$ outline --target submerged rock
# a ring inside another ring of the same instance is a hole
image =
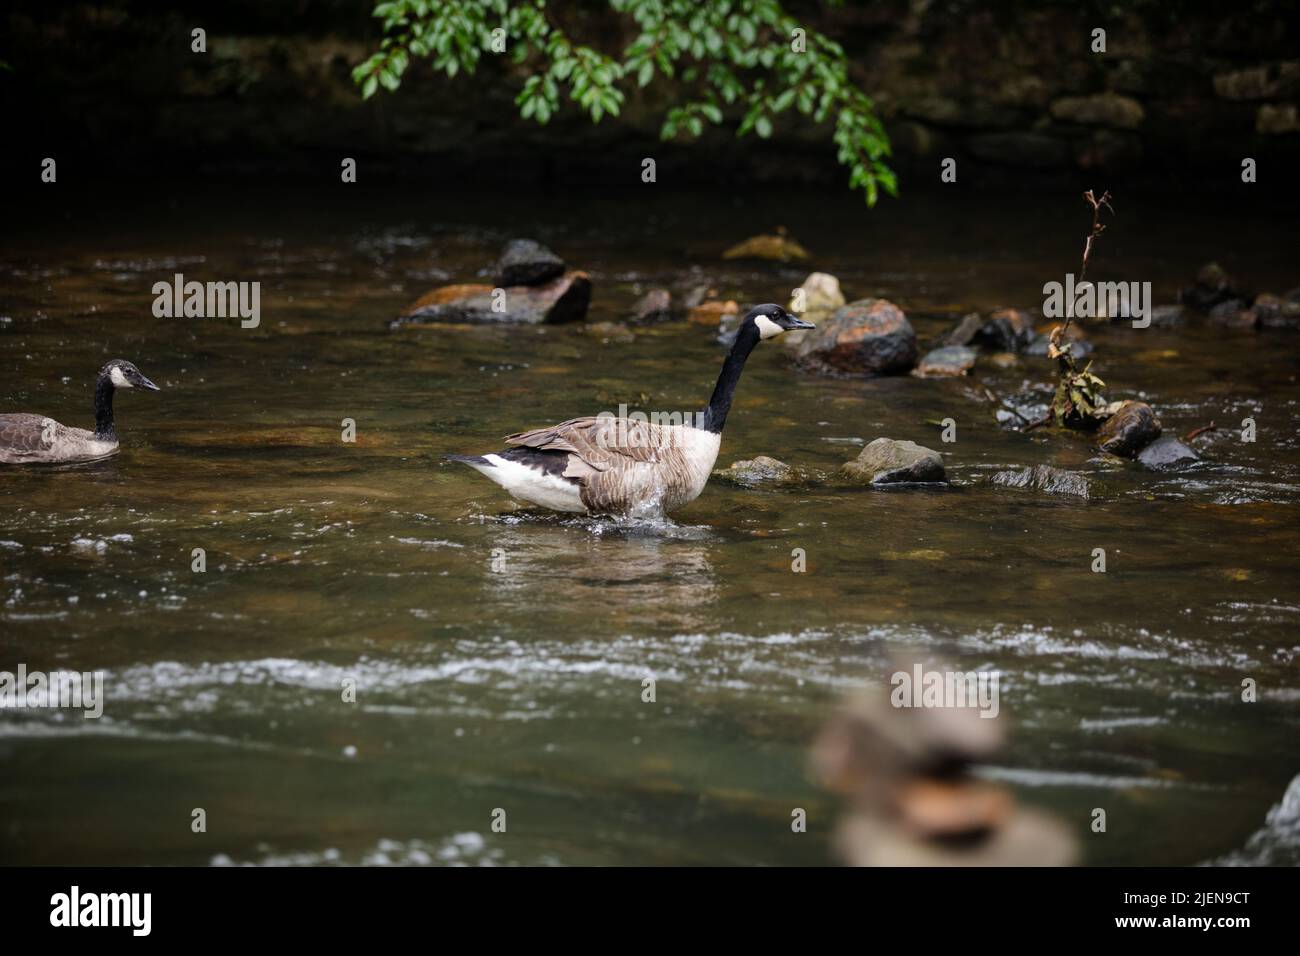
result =
[[[1172,436],[1160,437],[1139,452],[1138,459],[1142,465],[1155,469],[1165,469],[1187,464],[1200,460],[1200,456],[1191,448]]]
[[[785,484],[798,481],[801,475],[795,469],[783,462],[767,456],[759,456],[751,460],[735,461],[728,469],[716,469],[712,477],[745,487],[752,487],[768,484]]]
[[[650,290],[641,297],[633,307],[630,317],[631,321],[639,323],[648,323],[669,320],[672,316],[672,296],[668,289],[657,288]]]
[[[1162,305],[1154,307],[1151,314],[1151,324],[1155,327],[1176,327],[1186,324],[1186,309],[1181,305]]]
[[[545,283],[563,274],[565,270],[565,263],[556,254],[536,241],[527,239],[514,239],[506,244],[494,268],[494,281],[498,287],[537,285]]]
[[[1001,351],[1021,351],[1029,345],[1036,336],[1032,318],[1028,313],[1019,309],[1007,308],[994,311],[974,336],[975,340]]]
[[[389,327],[438,322],[542,324],[578,321],[585,317],[590,300],[591,284],[587,273],[571,272],[542,285],[505,287],[503,296],[497,297],[492,286],[481,284],[464,284],[441,287],[428,293],[406,308]]]
[[[1247,308],[1243,299],[1228,299],[1216,305],[1209,310],[1209,319],[1214,323],[1232,329],[1254,329],[1258,324],[1258,319],[1254,311]]]
[[[1202,266],[1198,272],[1192,285],[1184,288],[1179,295],[1180,302],[1200,311],[1207,312],[1215,306],[1223,302],[1240,297],[1232,277],[1216,263],[1212,262]]]
[[[688,311],[687,319],[692,323],[710,326],[715,328],[720,326],[727,316],[735,316],[739,314],[739,305],[733,300],[722,301],[712,300],[701,303]]]
[[[922,358],[911,374],[921,377],[948,377],[965,375],[974,366],[977,354],[973,349],[963,346],[945,346],[931,351]]]
[[[982,328],[984,323],[981,315],[977,312],[972,312],[965,315],[959,324],[944,337],[944,344],[950,346],[965,346],[971,343]]]
[[[805,261],[810,258],[809,253],[796,241],[786,235],[784,229],[778,229],[776,234],[763,234],[749,238],[727,249],[723,254],[723,259],[755,259],[780,262]]]
[[[849,476],[857,480],[873,484],[900,483],[945,482],[946,476],[941,455],[935,451],[910,441],[901,441],[881,437],[874,440],[863,449],[856,459],[842,465],[842,470]]]
[[[1071,96],[1059,98],[1050,104],[1050,111],[1053,118],[1061,121],[1083,125],[1108,127],[1118,129],[1137,129],[1146,117],[1143,108],[1137,100],[1111,92],[1081,96]]]
[[[1086,499],[1090,497],[1090,482],[1085,476],[1046,465],[1037,465],[1027,469],[998,472],[991,479],[994,484],[1007,487],[1035,489],[1049,494],[1070,495]]]
[[[1130,400],[1121,403],[1116,411],[1102,424],[1097,433],[1097,442],[1101,450],[1123,457],[1135,457],[1138,452],[1159,437],[1162,429],[1153,409],[1145,402]]]
[[[806,320],[816,324],[828,317],[835,310],[845,305],[846,301],[837,278],[829,273],[814,272],[810,274],[796,290],[791,299],[788,309]],[[802,309],[799,308],[799,298],[798,293],[801,289],[803,293]]]
[[[863,299],[848,304],[838,309],[814,330],[785,337],[785,343],[800,367],[822,374],[864,376],[906,373],[915,365],[917,350],[915,333],[901,309],[884,299]]]

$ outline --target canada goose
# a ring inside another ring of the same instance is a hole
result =
[[[723,365],[708,406],[698,414],[656,416],[657,421],[648,421],[644,415],[620,417],[604,413],[508,436],[504,441],[516,447],[483,456],[445,456],[473,467],[518,498],[558,511],[595,514],[660,515],[689,503],[702,493],[718,454],[722,432],[744,364],[758,342],[789,330],[814,328],[773,303],[758,306],[746,315]]]
[[[96,460],[112,455],[118,450],[118,442],[114,428],[113,396],[116,389],[137,387],[153,391],[160,390],[130,362],[117,359],[106,364],[97,376],[94,405],[96,427],[94,431],[68,427],[44,416],[24,413],[0,414],[0,463],[14,464],[33,463],[64,463]]]

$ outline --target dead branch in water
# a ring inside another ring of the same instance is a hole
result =
[[[1188,442],[1192,441],[1203,434],[1219,430],[1213,421],[1209,424],[1192,430],[1184,436],[1183,441]]]

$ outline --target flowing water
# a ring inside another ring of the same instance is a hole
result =
[[[104,717],[38,709],[0,713],[0,861],[31,863],[827,863],[838,806],[808,775],[808,744],[846,691],[873,681],[896,653],[1003,673],[1001,711],[1013,723],[1008,748],[986,773],[1069,822],[1089,863],[1300,862],[1297,798],[1282,799],[1300,769],[1300,441],[1299,333],[1089,326],[1110,398],[1144,397],[1174,435],[1213,422],[1224,428],[1195,440],[1204,462],[1169,474],[1100,458],[1071,436],[1002,428],[983,388],[1031,409],[1050,398],[1048,360],[1024,356],[1009,369],[980,363],[973,379],[843,381],[802,375],[768,342],[750,359],[723,443],[720,465],[764,453],[809,470],[813,480],[792,489],[748,490],[716,482],[670,522],[625,524],[540,514],[441,454],[493,451],[508,432],[607,409],[696,410],[707,398],[723,354],[712,330],[683,322],[634,327],[631,342],[589,334],[581,326],[384,328],[398,308],[443,281],[477,281],[508,237],[538,237],[594,277],[591,321],[622,321],[640,290],[677,281],[694,265],[741,302],[783,301],[808,270],[721,262],[720,248],[783,222],[855,298],[884,294],[908,311],[925,346],[970,308],[1041,305],[1041,284],[1075,269],[1088,211],[1072,197],[908,199],[868,213],[848,194],[678,198],[453,196],[419,201],[376,189],[341,200],[160,187],[146,197],[106,197],[18,220],[0,256],[0,410],[33,410],[86,427],[94,373],[110,357],[133,359],[164,391],[118,394],[119,455],[98,464],[0,471],[0,669],[104,671]],[[1094,259],[1097,276],[1153,281],[1159,302],[1213,257],[1249,284],[1280,293],[1299,283],[1294,238],[1266,214],[1123,203]],[[843,488],[836,467],[881,434],[941,449],[953,484],[948,490]],[[152,284],[179,271],[191,280],[261,281],[261,327],[243,330],[235,320],[154,318]],[[993,472],[1041,463],[1079,470],[1094,482],[1089,500],[993,485]],[[957,421],[957,442],[942,444],[936,420]],[[809,811],[808,833],[790,832],[794,807]],[[1088,830],[1096,807],[1107,809],[1107,833]],[[1241,702],[1242,679],[1257,682],[1259,702]],[[1092,573],[1093,548],[1106,549],[1107,572]],[[341,442],[342,419],[356,420],[356,443]],[[1257,441],[1240,441],[1245,417],[1257,421]],[[643,678],[656,678],[656,702],[642,702]],[[807,572],[792,572],[793,549],[805,549]],[[206,833],[192,832],[194,809],[206,811]],[[193,549],[205,549],[206,572],[192,571]]]

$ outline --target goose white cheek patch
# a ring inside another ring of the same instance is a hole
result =
[[[766,316],[761,315],[755,318],[755,323],[759,330],[761,339],[766,339],[781,334],[784,330],[778,325]]]
[[[110,373],[110,378],[113,384],[119,388],[133,388],[132,384],[128,381],[119,367],[114,367]]]

